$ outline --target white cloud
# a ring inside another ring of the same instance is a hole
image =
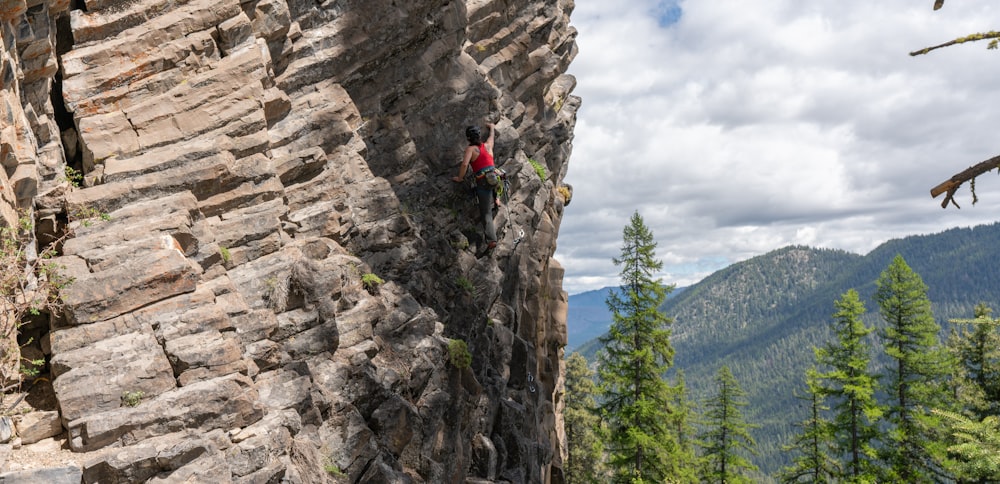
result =
[[[617,283],[617,271],[610,259],[618,254],[622,229],[635,209],[642,214],[658,240],[665,281],[687,285],[728,264],[795,243],[865,253],[887,239],[994,221],[1000,202],[1000,183],[988,176],[979,182],[980,205],[972,207],[966,190],[958,199],[964,208],[943,210],[928,196],[929,189],[964,168],[1000,153],[993,130],[1000,120],[1000,91],[994,85],[1000,71],[1000,54],[978,43],[953,47],[914,58],[908,52],[974,32],[995,29],[1000,7],[992,0],[965,0],[933,13],[930,2],[909,0],[813,2],[774,0],[749,4],[741,0],[680,1],[682,14],[676,23],[662,26],[659,18],[674,2],[577,0],[572,23],[577,27],[580,52],[570,69],[579,82],[575,93],[583,98],[567,180],[576,189],[561,226],[557,256],[566,268],[565,288],[573,293]]]

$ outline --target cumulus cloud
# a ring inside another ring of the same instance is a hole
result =
[[[575,94],[582,97],[567,182],[574,185],[574,200],[564,216],[556,255],[566,268],[565,288],[572,293],[617,284],[618,269],[610,262],[621,246],[621,230],[637,209],[656,235],[664,282],[688,285],[729,264],[788,245],[801,244],[865,253],[888,239],[995,221],[1000,202],[1000,182],[986,176],[978,183],[981,201],[975,208],[966,192],[958,198],[964,209],[943,209],[928,196],[929,189],[964,168],[1000,153],[993,130],[998,124],[1000,54],[980,43],[953,47],[914,58],[908,52],[971,33],[998,28],[1000,8],[993,0],[965,0],[932,12],[931,2],[909,0],[814,2],[775,0],[748,3],[742,0],[633,0],[627,1],[577,0],[572,22],[578,30],[579,54],[569,70],[579,80]]]

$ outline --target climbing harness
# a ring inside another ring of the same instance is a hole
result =
[[[516,235],[513,241],[512,250],[516,249],[518,245],[525,237],[525,232],[521,228],[514,226],[513,219],[509,208],[511,188],[510,187],[510,181],[505,170],[498,166],[487,167],[473,174],[473,188],[472,193],[474,194],[482,182],[489,187],[493,187],[495,195],[498,199],[502,199],[504,208],[506,212],[508,225],[516,230]]]
[[[488,186],[497,187],[500,185],[500,177],[505,173],[494,166],[488,166],[475,173],[474,177],[477,184],[481,182]]]

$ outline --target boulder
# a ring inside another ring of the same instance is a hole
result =
[[[16,417],[14,422],[17,433],[21,440],[22,445],[28,445],[50,437],[57,436],[63,432],[62,421],[57,411],[35,411]]]
[[[0,474],[0,483],[35,483],[58,484],[78,484],[82,482],[83,472],[81,468],[77,466],[63,466],[61,467],[48,467],[25,470],[4,472]]]

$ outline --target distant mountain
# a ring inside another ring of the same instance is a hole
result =
[[[700,400],[712,392],[711,378],[721,365],[728,365],[749,395],[748,420],[763,426],[754,433],[761,455],[753,460],[769,475],[788,463],[780,447],[797,431],[792,425],[804,418],[803,409],[793,395],[803,389],[803,373],[813,360],[812,348],[827,342],[834,301],[850,288],[857,289],[868,311],[864,318],[868,325],[881,325],[877,307],[872,301],[876,279],[896,254],[901,254],[929,287],[928,295],[943,333],[949,331],[949,318],[972,317],[974,306],[981,301],[1000,311],[1000,223],[972,228],[958,228],[932,235],[914,236],[888,241],[863,257],[843,251],[796,246],[783,248],[722,269],[668,301],[662,309],[675,320],[673,331],[676,368],[683,369],[691,393]],[[600,345],[596,339],[581,344],[578,350],[592,361]]]
[[[605,301],[612,290],[619,288],[615,286],[581,293],[569,296],[569,303],[567,319],[568,343],[566,350],[567,354],[573,351],[579,346],[606,333],[610,327],[612,319],[611,313],[608,309]],[[668,296],[668,299],[675,297],[682,293],[685,288],[675,288]]]
[[[611,314],[605,303],[607,297],[614,287],[606,287],[601,289],[585,292],[569,296],[568,303],[567,325],[568,339],[567,354],[571,352],[578,346],[605,333],[610,328]]]

